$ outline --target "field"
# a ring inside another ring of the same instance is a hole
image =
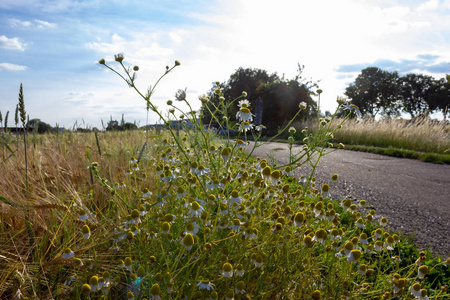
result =
[[[405,297],[412,294],[407,289],[415,284],[441,300],[448,296],[446,290],[440,290],[449,274],[442,261],[428,253],[419,253],[411,243],[383,230],[380,225],[381,217],[363,209],[364,203],[351,203],[327,198],[327,187],[315,187],[313,181],[307,183],[289,176],[287,167],[264,173],[265,162],[257,159],[248,159],[233,141],[229,144],[198,132],[174,132],[183,150],[179,150],[168,132],[152,133],[140,161],[136,163],[146,139],[146,132],[135,131],[98,133],[75,133],[29,136],[26,169],[23,145],[16,154],[2,164],[5,174],[0,180],[1,200],[0,273],[0,297],[10,299],[19,292],[30,299],[101,299],[143,299],[216,298],[222,299],[234,295],[235,299],[276,299],[280,298],[307,299],[350,297],[356,299],[387,297],[404,290]],[[232,149],[229,160],[225,161],[225,149]],[[418,269],[425,272],[422,279]]]
[[[301,153],[289,153],[289,164],[275,167],[265,160],[246,154],[250,135],[256,147],[261,144],[262,127],[253,127],[247,93],[219,108],[225,110],[231,105],[238,105],[239,135],[234,139],[220,139],[198,122],[194,111],[184,115],[193,125],[189,128],[181,121],[182,128],[173,129],[150,100],[155,86],[145,94],[137,90],[131,70],[123,65],[123,54],[114,58],[122,67],[124,75],[108,66],[103,58],[99,62],[119,75],[147,102],[149,110],[158,114],[166,126],[164,130],[142,131],[77,133],[68,131],[64,133],[8,137],[8,148],[3,148],[1,167],[4,173],[0,180],[0,299],[344,299],[448,299],[449,261],[427,252],[419,252],[412,242],[386,229],[387,219],[368,207],[367,201],[355,199],[331,199],[330,194],[340,175],[334,174],[325,185],[317,186],[313,174],[296,179],[291,172],[300,165],[308,163],[315,169],[320,168],[320,159],[332,146],[341,126],[347,124],[347,119],[340,120],[337,126],[325,118],[309,129],[296,130],[289,122],[280,132],[281,137],[285,131],[290,148],[301,133],[304,144]],[[185,91],[179,90],[175,99],[190,107]],[[20,91],[19,96],[21,119],[25,123],[25,112]],[[169,100],[173,117],[178,107]],[[215,93],[223,98],[223,91],[217,85]],[[307,107],[301,102],[296,116]],[[176,61],[174,67],[168,68],[162,77],[180,64]]]

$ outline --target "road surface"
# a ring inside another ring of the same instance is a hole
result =
[[[339,175],[338,181],[331,184],[330,192],[333,198],[343,199],[350,196],[359,200],[364,199],[376,210],[377,215],[388,217],[388,228],[406,233],[414,233],[417,243],[421,249],[431,249],[445,258],[450,255],[450,165],[441,165],[423,162],[415,160],[398,158],[369,153],[343,150],[337,150],[322,158],[315,173],[318,187],[331,181],[331,176],[335,173]],[[269,143],[255,149],[253,153],[256,157],[266,158],[271,155],[281,164],[286,164],[288,160],[288,145],[281,143]],[[295,170],[295,176],[309,176],[311,168],[305,165]],[[294,154],[302,149],[302,145],[294,145]],[[247,149],[251,149],[252,143]]]

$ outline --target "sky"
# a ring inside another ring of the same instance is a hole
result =
[[[126,122],[136,122],[141,126],[146,124],[146,103],[115,74],[97,63],[102,58],[114,68],[119,67],[114,60],[114,54],[123,53],[126,66],[139,65],[136,84],[144,92],[177,60],[182,64],[163,79],[156,88],[152,101],[164,115],[167,110],[166,100],[173,100],[178,89],[187,89],[187,98],[194,109],[200,108],[199,96],[208,92],[215,81],[225,82],[238,67],[263,69],[289,79],[298,74],[298,64],[305,66],[302,76],[317,82],[323,91],[321,98],[321,110],[335,111],[337,96],[343,96],[345,89],[365,67],[374,66],[401,74],[418,73],[440,78],[450,73],[450,0],[313,0],[279,0],[275,1],[255,0],[51,0],[0,0],[0,112],[4,115],[10,110],[9,126],[14,126],[14,113],[17,102],[19,86],[23,84],[26,111],[30,118],[38,118],[51,125],[70,128],[74,126],[102,128],[102,119],[105,125],[110,118],[120,121],[123,113]],[[149,124],[158,122],[157,114],[149,113]]]

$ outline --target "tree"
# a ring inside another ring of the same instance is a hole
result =
[[[42,133],[50,132],[53,129],[52,126],[44,122],[37,118],[34,119],[30,120],[29,120],[26,125],[26,128],[30,128],[30,130],[35,130],[36,126],[37,128],[37,132],[41,134]]]
[[[269,75],[267,71],[259,69],[243,68],[239,68],[232,74],[227,82],[216,84],[209,93],[209,102],[202,107],[203,121],[206,124],[213,123],[217,120],[221,121],[222,115],[211,116],[210,110],[215,111],[214,106],[219,107],[229,105],[227,114],[232,125],[235,120],[235,116],[238,110],[237,103],[231,104],[231,101],[241,96],[243,91],[247,92],[246,98],[250,103],[253,113],[255,107],[256,99],[261,98],[263,102],[262,122],[268,129],[265,133],[270,134],[292,118],[298,110],[300,101],[307,103],[307,109],[301,113],[300,118],[304,118],[316,114],[317,105],[311,98],[311,88],[317,85],[314,83],[302,79],[301,74],[303,67],[299,65],[299,74],[290,80],[280,79],[278,75],[275,73]],[[218,87],[222,89],[224,96],[223,103],[214,92]]]
[[[129,122],[125,122],[122,127],[123,130],[134,130],[138,129],[137,125],[133,123]]]
[[[403,107],[403,111],[410,114],[412,119],[416,116],[424,114],[430,108],[429,105],[433,91],[433,87],[435,83],[433,77],[425,75],[419,74],[408,74],[401,77],[400,82],[401,88],[401,92]]]
[[[442,78],[438,80],[435,80],[432,90],[431,95],[428,99],[428,104],[431,111],[440,111],[444,114],[444,119],[446,119],[447,115],[450,114],[450,75],[447,75],[446,78]]]
[[[399,76],[397,72],[392,72],[384,71],[376,67],[369,67],[362,70],[360,75],[354,80],[356,81],[346,88],[345,95],[350,98],[351,104],[357,105],[361,112],[361,113],[370,115],[374,118],[378,113],[390,117],[399,115],[401,102],[399,86]]]
[[[111,119],[107,124],[106,131],[114,131],[121,130],[121,126],[120,128],[118,121],[117,120],[113,120]]]

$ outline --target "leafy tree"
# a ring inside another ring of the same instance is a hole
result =
[[[389,117],[399,115],[401,102],[399,86],[399,76],[397,72],[392,72],[384,71],[376,67],[369,67],[362,70],[360,75],[354,80],[356,81],[346,88],[345,95],[350,98],[351,103],[357,106],[363,114],[367,114],[374,117],[379,113]]]
[[[137,125],[133,123],[127,122],[125,122],[122,127],[123,130],[134,130],[138,129]]]
[[[431,95],[428,99],[428,104],[431,111],[440,111],[444,114],[444,119],[446,119],[447,115],[450,114],[450,74],[445,77],[435,81],[433,86]]]
[[[221,108],[228,105],[228,116],[230,119],[230,124],[234,124],[235,118],[238,108],[236,103],[231,103],[232,100],[241,96],[243,91],[247,92],[246,99],[250,102],[253,113],[255,107],[256,99],[261,98],[263,101],[262,123],[269,129],[265,132],[269,134],[270,130],[275,130],[285,122],[291,119],[299,109],[299,103],[303,102],[307,103],[307,109],[301,113],[300,118],[305,118],[316,113],[316,104],[311,97],[311,90],[316,84],[309,81],[305,81],[301,76],[303,67],[299,65],[299,74],[289,81],[279,77],[276,73],[270,74],[265,70],[249,68],[245,69],[241,67],[232,74],[226,83],[216,83],[209,93],[209,102],[203,106],[202,111],[203,117],[203,121],[206,125],[210,122],[215,123],[215,119],[221,121],[222,116],[217,115],[211,116],[210,111],[214,111],[214,106]],[[224,99],[220,99],[214,92],[218,88],[223,89]]]
[[[111,119],[107,124],[106,131],[114,131],[121,130],[121,126],[120,128],[118,121],[117,120],[113,120]]]
[[[410,114],[412,118],[416,116],[424,114],[426,110],[428,110],[435,82],[433,77],[425,75],[419,74],[408,74],[401,77],[400,81],[401,87],[401,92],[403,107],[403,111]]]
[[[29,120],[26,125],[26,128],[29,128],[34,131],[37,126],[37,132],[40,133],[44,133],[52,131],[52,126],[42,121],[38,118],[34,118],[36,119]]]

